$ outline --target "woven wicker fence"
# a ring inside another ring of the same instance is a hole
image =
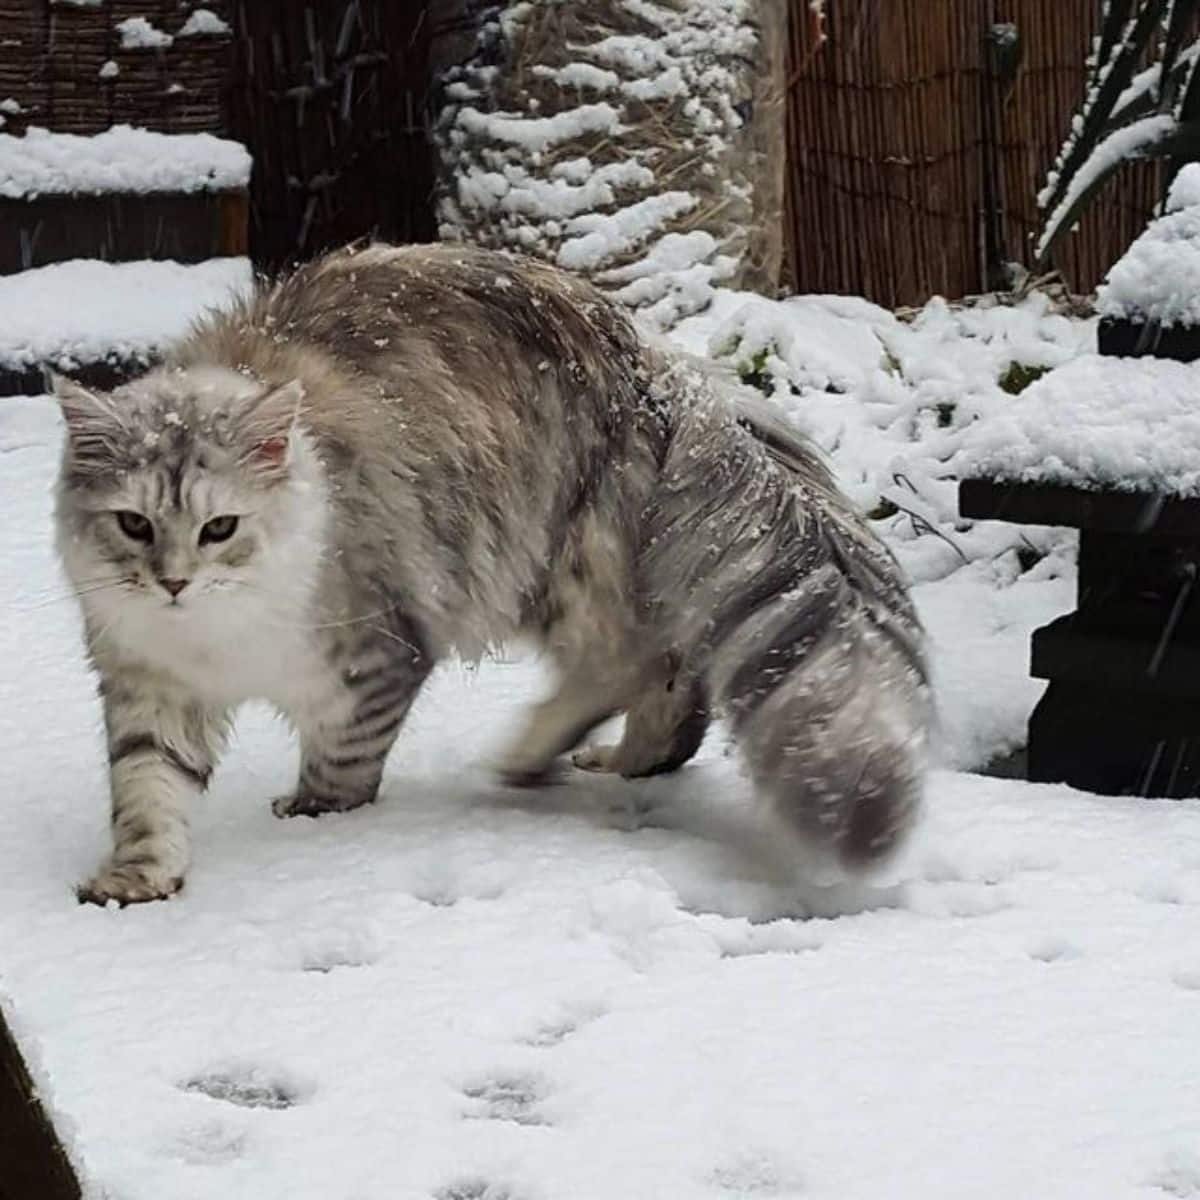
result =
[[[0,0],[0,101],[13,101],[6,112],[5,132],[20,132],[31,123],[63,132],[90,134],[123,122],[168,132],[222,131],[225,124],[223,104],[228,85],[231,41],[228,31],[181,33],[187,24],[191,9],[177,0],[97,0],[89,5],[57,0]],[[160,44],[127,44],[119,29],[126,20],[139,18],[160,35]],[[229,0],[205,0],[205,7],[223,25],[228,18]]]
[[[827,0],[826,43],[818,47],[806,4],[793,0],[789,127],[788,264],[791,284],[799,291],[860,293],[886,305],[919,303],[935,292],[955,297],[995,287],[998,266],[1005,260],[1029,264],[1031,236],[1037,224],[1036,197],[1084,91],[1085,59],[1098,15],[1099,0]],[[1158,196],[1158,167],[1136,166],[1123,171],[1064,245],[1057,263],[1072,289],[1091,289],[1148,217]],[[1011,75],[990,48],[989,33],[1007,22],[1017,29],[1019,55]]]

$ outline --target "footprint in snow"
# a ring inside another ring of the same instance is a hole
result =
[[[464,1114],[467,1118],[515,1122],[522,1125],[544,1125],[550,1123],[538,1110],[538,1105],[547,1095],[547,1089],[543,1080],[531,1074],[507,1074],[488,1077],[463,1087],[463,1095],[472,1103]]]
[[[801,1194],[803,1182],[799,1173],[795,1168],[783,1162],[775,1152],[766,1149],[744,1151],[733,1156],[715,1168],[708,1176],[707,1182],[715,1188],[731,1197],[744,1198],[779,1198],[783,1200]]]
[[[347,933],[323,939],[314,939],[304,944],[300,953],[301,969],[305,972],[326,974],[342,968],[357,968],[371,965],[377,960],[379,952],[372,938],[366,935],[359,936]]]
[[[582,1005],[576,1008],[566,1007],[556,1019],[548,1020],[539,1026],[531,1033],[516,1039],[520,1044],[537,1048],[547,1048],[559,1045],[579,1032],[589,1024],[605,1015],[605,1009],[600,1006]]]
[[[1183,968],[1175,971],[1172,977],[1175,984],[1183,990],[1200,992],[1200,968]]]
[[[242,1157],[246,1144],[245,1132],[219,1121],[212,1121],[182,1129],[168,1142],[165,1148],[168,1155],[195,1166],[221,1166]]]
[[[439,1188],[433,1193],[433,1200],[517,1200],[516,1195],[505,1184],[493,1183],[477,1176],[454,1181]]]
[[[1041,939],[1030,946],[1028,950],[1029,956],[1036,961],[1048,964],[1065,961],[1081,957],[1082,951],[1067,939],[1055,936],[1050,936]]]
[[[179,1085],[183,1091],[198,1094],[239,1107],[281,1110],[293,1107],[300,1099],[298,1087],[258,1068],[238,1068],[230,1070],[218,1070],[197,1075]]]
[[[1167,1153],[1163,1165],[1148,1181],[1151,1186],[1170,1196],[1180,1198],[1200,1198],[1200,1156],[1189,1149],[1179,1148]]]

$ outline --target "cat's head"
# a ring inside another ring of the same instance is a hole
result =
[[[161,369],[110,393],[90,391],[68,380],[54,379],[68,431],[58,489],[58,542],[69,577],[90,612],[160,612],[178,618],[285,586],[292,561],[317,558],[313,505],[320,507],[319,467],[298,422],[304,391],[297,381],[273,388],[223,368]]]

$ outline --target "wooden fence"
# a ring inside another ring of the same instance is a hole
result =
[[[251,248],[256,264],[274,268],[370,233],[398,241],[431,240],[435,233],[432,210],[433,169],[425,117],[428,41],[427,5],[419,0],[233,0],[234,58],[231,118],[232,135],[247,144],[256,160],[251,189]]]
[[[1010,260],[1030,265],[1032,237],[1038,222],[1036,197],[1083,94],[1086,56],[1097,19],[1099,0],[827,0],[826,44],[817,46],[807,4],[792,0],[789,97],[788,269],[795,290],[863,294],[885,305],[920,303],[934,293],[960,297],[995,285],[998,264]],[[1076,290],[1093,288],[1150,214],[1158,195],[1158,168],[1138,165],[1124,170],[1064,245],[1056,263]],[[1013,73],[1005,70],[1006,24],[1015,27],[1018,55]]]

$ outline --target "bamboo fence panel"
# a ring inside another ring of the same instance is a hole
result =
[[[429,241],[434,235],[432,206],[433,166],[426,130],[428,28],[424,3],[396,4],[378,0],[233,0],[235,39],[231,125],[235,136],[247,144],[256,160],[251,187],[251,251],[256,264],[273,269],[369,234],[396,241]]]
[[[804,0],[791,0],[786,282],[797,291],[861,294],[888,306],[919,303],[936,293],[957,297],[985,290],[989,284],[985,247],[985,173],[994,162],[1002,256],[1030,267],[1039,216],[1035,200],[1084,94],[1087,57],[1099,15],[1096,0],[827,0],[827,43],[817,48]],[[1064,241],[1055,264],[1075,291],[1091,290],[1152,214],[1161,190],[1161,166],[1150,163],[1128,165],[1108,184],[1075,233]],[[988,72],[984,39],[997,21],[1015,24],[1020,40],[1021,62],[1012,88],[1004,95]],[[998,117],[990,130],[985,117],[985,88],[990,88]]]
[[[830,0],[826,24],[829,42],[818,48],[806,5],[793,3],[790,33],[791,71],[788,138],[790,155],[788,207],[790,284],[798,291],[860,293],[889,305],[917,302],[935,291],[958,296],[971,289],[978,275],[976,229],[981,179],[978,167],[980,59],[977,28],[960,0]]]

